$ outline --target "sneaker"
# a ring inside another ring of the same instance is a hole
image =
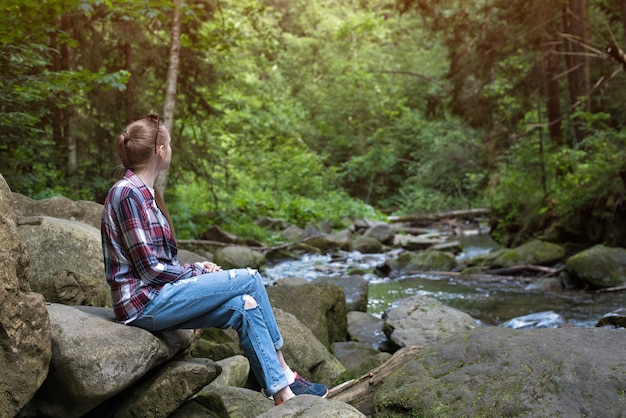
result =
[[[313,383],[300,376],[296,371],[295,373],[296,377],[294,383],[291,384],[290,387],[292,391],[295,395],[312,395],[324,398],[328,393],[328,389],[325,385],[317,383]]]

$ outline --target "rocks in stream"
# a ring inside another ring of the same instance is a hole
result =
[[[0,416],[39,417],[208,417],[298,416],[303,417],[436,416],[619,416],[626,407],[626,399],[621,395],[626,384],[626,335],[622,328],[608,329],[621,322],[608,317],[602,328],[511,329],[481,325],[468,315],[421,294],[401,300],[380,318],[367,314],[367,282],[357,273],[338,274],[310,283],[299,279],[284,280],[269,289],[278,322],[285,340],[284,355],[290,365],[304,376],[332,386],[328,399],[300,396],[278,407],[262,396],[238,347],[237,335],[228,330],[181,331],[153,333],[115,323],[107,301],[98,295],[109,292],[101,271],[102,259],[96,248],[100,213],[90,203],[70,204],[64,198],[37,202],[12,194],[0,176],[0,261],[2,268],[0,319],[0,388]],[[333,251],[338,248],[354,249],[355,234],[379,241],[382,249],[395,245],[399,232],[380,223],[359,222],[353,230],[333,234],[310,228],[305,232],[312,238],[285,250],[294,257],[301,251]],[[419,265],[420,257],[406,256],[411,270],[438,268],[427,255]],[[236,240],[228,256],[235,262],[242,262],[244,251],[253,251]],[[524,259],[527,263],[556,258],[528,248],[523,252],[537,257]],[[192,262],[197,256],[188,242],[180,257]],[[477,268],[489,269],[491,257],[469,261]],[[56,205],[69,205],[74,220],[59,219],[65,211]],[[358,397],[340,396],[343,387],[358,389]],[[212,257],[216,250],[202,247],[202,258]],[[399,363],[393,361],[400,352],[411,354]],[[450,260],[451,247],[442,252],[441,260]],[[576,275],[576,265],[566,268],[566,275]],[[604,262],[620,264],[620,258],[610,257]],[[29,205],[14,211],[9,203]],[[374,385],[370,384],[377,374],[385,377]],[[416,347],[420,349],[395,352],[400,347]],[[39,293],[29,292],[29,283],[37,286]],[[415,255],[405,247],[398,254]],[[374,248],[367,239],[363,248]],[[444,263],[445,268],[462,268]],[[539,241],[535,248],[547,248]],[[69,303],[95,306],[67,306]]]

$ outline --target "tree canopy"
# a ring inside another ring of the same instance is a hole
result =
[[[626,70],[626,7],[619,0],[545,0],[537,3],[518,0],[359,0],[58,0],[13,2],[0,0],[0,95],[0,171],[13,190],[36,199],[61,194],[71,198],[101,201],[114,179],[113,139],[133,116],[154,112],[170,115],[174,154],[166,195],[180,238],[198,237],[209,225],[218,224],[255,236],[254,220],[263,216],[281,217],[300,225],[327,218],[339,226],[345,217],[380,217],[391,214],[487,206],[494,210],[493,230],[504,240],[527,236],[556,219],[591,216],[598,223],[610,223],[620,212],[624,198],[626,174],[624,115]],[[176,84],[167,83],[172,59],[172,22],[176,17],[180,30]]]

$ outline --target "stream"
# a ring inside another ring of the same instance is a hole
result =
[[[414,274],[393,278],[381,277],[373,273],[367,273],[362,276],[369,282],[369,293],[368,312],[378,318],[398,300],[412,295],[424,295],[432,297],[447,305],[465,312],[488,325],[500,325],[510,319],[535,313],[550,311],[557,313],[567,324],[583,327],[594,327],[598,320],[606,314],[626,306],[626,292],[612,292],[600,293],[571,290],[564,290],[560,292],[541,292],[524,290],[527,284],[521,277],[519,281],[476,283],[468,283],[456,276],[445,277],[440,275]],[[262,272],[268,284],[285,277],[300,277],[311,281],[318,277],[329,277],[346,275],[353,271],[372,271],[375,267],[383,264],[388,257],[395,257],[399,250],[394,250],[388,253],[378,254],[363,254],[356,252],[344,252],[334,256],[326,255],[307,255],[298,260],[285,261],[266,266]],[[461,260],[486,253],[498,247],[488,234],[454,237],[464,250],[456,256]]]

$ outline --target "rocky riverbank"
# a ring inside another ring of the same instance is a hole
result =
[[[99,228],[102,206],[92,202],[75,202],[61,198],[36,201],[12,193],[0,175],[0,260],[1,264],[0,355],[0,416],[106,417],[268,417],[292,415],[305,417],[414,416],[579,416],[620,417],[626,409],[626,336],[618,321],[605,322],[606,327],[590,328],[567,327],[523,330],[483,326],[468,315],[429,298],[417,296],[402,300],[381,319],[367,315],[367,282],[356,274],[311,283],[299,278],[283,279],[267,288],[285,341],[285,358],[300,374],[333,387],[329,399],[298,397],[278,407],[261,395],[238,346],[237,335],[228,330],[179,331],[155,334],[114,323],[102,263]],[[322,228],[300,230],[293,226],[284,228],[282,233],[297,237],[297,244],[278,248],[252,248],[231,236],[207,235],[203,241],[182,243],[181,262],[210,258],[227,268],[249,266],[261,268],[267,257],[295,257],[308,252],[331,252],[337,249],[377,252],[396,247],[404,250],[382,268],[388,271],[445,270],[478,278],[495,269],[562,264],[561,272],[546,279],[546,286],[576,286],[595,289],[625,286],[624,249],[597,247],[570,257],[559,244],[537,241],[515,249],[506,249],[460,264],[450,254],[456,249],[432,236],[400,233],[389,225],[362,221],[349,230],[333,233]]]

